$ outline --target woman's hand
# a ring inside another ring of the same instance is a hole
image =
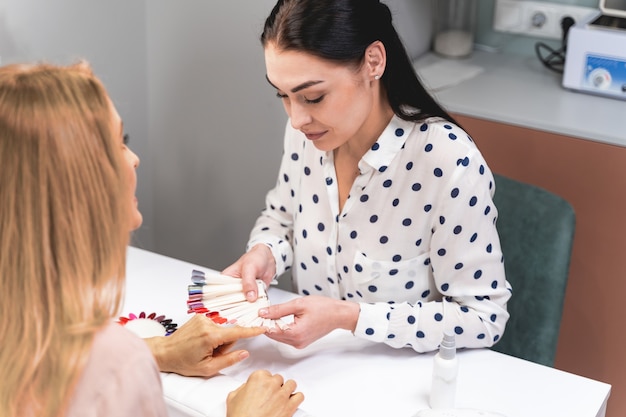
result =
[[[267,336],[277,341],[288,344],[296,348],[302,349],[335,329],[340,328],[354,332],[360,311],[359,304],[320,296],[306,296],[281,304],[273,305],[259,310],[259,316],[264,318],[275,319],[290,315],[294,316],[294,322],[289,324],[289,329],[284,331],[275,329],[271,329]]]
[[[256,280],[260,279],[269,287],[270,283],[276,274],[276,263],[270,249],[263,244],[256,245],[243,255],[234,263],[222,271],[222,274],[242,279],[243,291],[248,302],[255,302],[258,296]]]
[[[244,384],[234,391],[230,393],[227,398],[227,417],[291,417],[296,411],[298,407],[304,400],[304,396],[301,392],[294,393],[296,386],[295,381],[291,380],[284,381],[283,377],[278,374],[273,375],[269,372],[265,370],[257,370],[252,373]]]
[[[168,337],[156,337],[145,339],[149,346],[157,362],[160,371],[177,373],[186,376],[199,376],[208,377],[214,375],[223,369],[248,358],[249,354],[246,350],[238,350],[230,351],[237,340],[257,336],[266,332],[267,328],[259,327],[246,328],[242,327],[221,327],[204,315],[197,314]]]

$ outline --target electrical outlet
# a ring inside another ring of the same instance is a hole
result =
[[[598,13],[599,9],[587,7],[548,2],[513,0],[496,0],[493,25],[495,31],[521,34],[529,36],[551,39],[561,39],[563,31],[561,25],[562,18],[570,16],[576,22],[586,19],[593,13]]]

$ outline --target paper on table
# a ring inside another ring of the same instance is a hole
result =
[[[240,386],[244,382],[222,374],[210,378],[186,377],[171,373],[162,373],[161,378],[169,417],[224,417],[226,413],[226,399],[228,394]],[[309,413],[299,408],[293,417],[313,417]],[[213,398],[209,399],[205,398],[208,392]]]
[[[420,67],[417,64],[415,68],[420,78],[427,90],[434,92],[440,91],[474,77],[483,72],[484,68],[479,66],[456,60],[451,60],[443,59],[436,62]]]

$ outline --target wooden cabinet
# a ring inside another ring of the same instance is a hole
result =
[[[567,199],[575,208],[577,223],[555,367],[567,371],[611,384],[613,394],[608,402],[607,417],[626,415],[626,396],[616,394],[626,392],[626,263],[626,148],[459,115],[453,115],[473,138],[493,171],[513,178],[540,186]]]

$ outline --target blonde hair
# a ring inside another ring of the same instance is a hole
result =
[[[5,66],[0,69],[0,326],[2,330],[2,347],[0,351],[0,416],[55,416],[62,415],[88,357],[95,332],[119,312],[125,276],[125,258],[130,230],[128,209],[130,196],[126,191],[121,134],[112,123],[112,105],[104,88],[86,63],[64,67],[47,64]]]

